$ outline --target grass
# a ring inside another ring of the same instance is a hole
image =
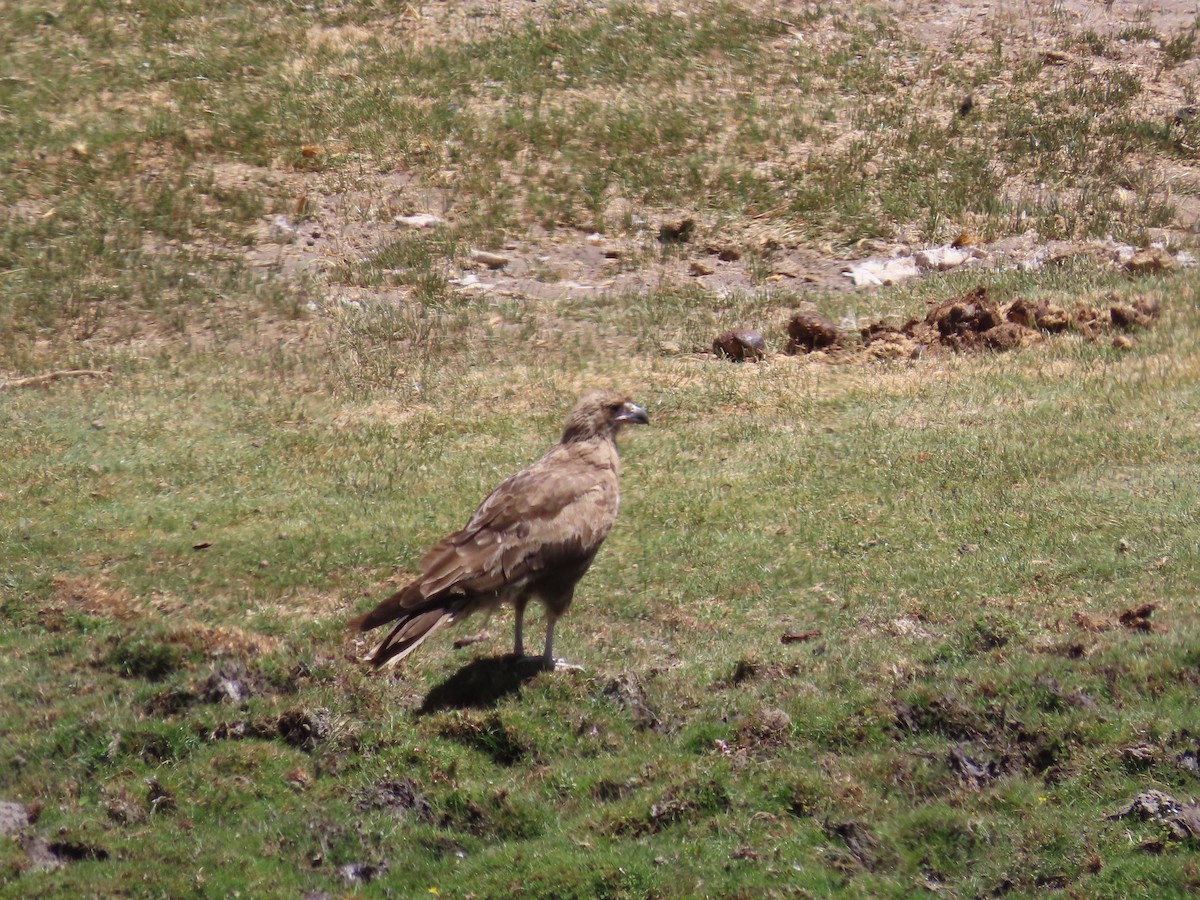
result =
[[[1085,896],[1184,896],[1200,884],[1193,846],[1154,821],[1104,818],[1146,788],[1195,798],[1197,647],[1197,278],[1192,269],[1136,278],[1088,255],[1038,269],[951,273],[855,294],[771,279],[773,257],[795,250],[838,257],[957,235],[1143,239],[1165,225],[1179,241],[1196,127],[1159,108],[1194,68],[1194,27],[1173,35],[1140,18],[1135,33],[1071,31],[1059,17],[993,25],[994,40],[925,44],[900,15],[874,9],[545,5],[499,24],[488,6],[216,4],[16,6],[0,41],[0,352],[5,379],[70,367],[100,374],[0,392],[0,794],[35,811],[37,821],[0,840],[0,896],[329,894],[559,897],[1020,895],[1061,888]],[[493,621],[491,641],[459,652],[440,639],[393,677],[364,671],[343,624],[408,574],[427,545],[462,523],[486,491],[553,441],[572,398],[594,384],[620,385],[649,409],[653,426],[625,435],[622,516],[558,632],[558,649],[587,670],[524,678],[503,664],[510,620]],[[904,320],[982,283],[994,298],[1103,306],[1151,296],[1165,312],[1125,350],[1072,332],[1016,352],[868,362],[785,357],[739,366],[694,352],[731,324],[755,325],[779,348],[791,309],[809,299],[833,318]],[[581,229],[621,243],[620,272],[644,273],[640,284],[587,295],[553,291],[570,262],[553,255]],[[544,251],[544,296],[467,290],[470,249]],[[710,241],[740,248],[754,287],[725,293],[655,275]],[[337,224],[334,233],[277,246],[264,237],[276,218]],[[661,248],[656,223],[686,213],[699,222],[693,245]],[[394,217],[437,212],[443,227],[401,232]],[[39,871],[29,849],[41,837],[63,866]]]
[[[968,894],[1060,881],[1096,895],[1178,887],[1196,879],[1183,848],[1150,856],[1125,837],[1154,838],[1155,826],[1099,818],[1149,784],[1189,797],[1195,781],[1175,760],[1196,748],[1190,703],[1195,686],[1195,435],[1171,427],[1195,412],[1195,312],[1182,303],[1132,357],[1087,345],[980,360],[840,369],[781,361],[696,375],[692,363],[649,357],[623,379],[655,409],[655,426],[627,439],[624,515],[562,630],[563,647],[589,674],[541,676],[478,707],[454,703],[414,716],[505,647],[504,623],[472,662],[440,642],[396,678],[375,678],[355,664],[341,625],[502,475],[531,457],[555,430],[575,374],[536,362],[520,375],[524,395],[503,394],[513,372],[452,372],[409,402],[401,381],[344,395],[294,385],[335,375],[282,373],[269,360],[190,357],[185,373],[138,363],[106,381],[6,397],[4,661],[7,795],[44,804],[36,829],[105,850],[109,858],[19,877],[13,891],[110,893],[140,880],[153,892],[344,889],[347,865],[386,867],[371,884],[394,893],[445,893],[638,896],[780,891],[905,893],[928,881]],[[1117,614],[1148,601],[1159,604],[1151,634],[1120,627]],[[953,768],[954,751],[994,773],[976,784]],[[174,805],[155,811],[144,784],[153,777]],[[819,629],[811,642],[780,645],[785,630]],[[245,686],[239,701],[211,687],[223,677]],[[617,380],[619,368],[592,361],[590,379]],[[1137,744],[1151,747],[1147,762],[1122,755]],[[20,868],[20,847],[10,844],[5,865]]]

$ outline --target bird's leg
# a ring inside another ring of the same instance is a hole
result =
[[[495,608],[488,608],[484,615],[484,618],[477,633],[470,635],[465,635],[454,640],[453,645],[454,649],[461,649],[484,641],[490,638],[487,628]]]
[[[524,658],[523,639],[523,620],[526,604],[526,600],[522,599],[514,603],[515,620],[514,643],[514,656],[518,659]]]
[[[547,622],[546,637],[542,664],[549,671],[561,670],[568,671],[584,671],[582,666],[568,662],[564,659],[556,659],[553,654],[553,635],[557,617],[547,610]]]

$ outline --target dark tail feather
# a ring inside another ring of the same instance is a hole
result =
[[[393,594],[369,612],[350,620],[347,627],[354,632],[365,632],[400,618],[404,618],[413,614],[412,606],[414,600],[420,600],[419,595],[414,596],[410,585]]]
[[[404,615],[389,633],[364,659],[378,668],[394,665],[414,651],[428,638],[456,620],[456,611],[452,608],[439,607]],[[379,610],[377,609],[363,618],[369,621]],[[376,626],[368,624],[363,630]]]

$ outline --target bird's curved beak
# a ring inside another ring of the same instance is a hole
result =
[[[648,416],[643,408],[631,402],[625,402],[615,421],[621,424],[636,424],[649,425],[649,420]]]

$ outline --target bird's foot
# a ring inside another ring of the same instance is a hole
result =
[[[473,635],[465,635],[456,639],[453,643],[453,649],[460,649],[489,640],[491,636],[487,630],[485,630]]]
[[[525,667],[537,668],[546,671],[585,671],[583,666],[571,663],[564,659],[554,659],[548,660],[543,656],[535,656],[521,655],[514,657],[514,665]]]

